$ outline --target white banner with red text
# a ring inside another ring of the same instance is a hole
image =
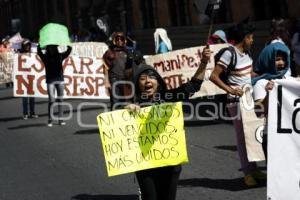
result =
[[[12,52],[3,52],[1,53],[0,54],[0,84],[12,82],[12,77],[13,65],[13,61],[14,53]]]
[[[104,84],[103,63],[102,58],[92,57],[86,57],[70,56],[63,61],[64,77],[65,86],[64,97],[67,98],[77,98],[100,99],[109,99],[105,92]],[[16,54],[14,61],[14,96],[19,97],[25,96],[36,97],[48,97],[47,93],[47,89],[45,77],[45,67],[40,59],[37,54],[30,53],[32,54]]]
[[[168,89],[175,88],[188,81],[194,74],[200,64],[202,56],[201,52],[205,46],[200,46],[173,51],[167,53],[150,56],[146,57],[146,63],[154,67],[164,79],[167,85]],[[220,44],[218,45],[210,45],[210,49],[213,53],[210,61],[207,66],[204,81],[199,92],[198,92],[192,97],[209,96],[213,96],[219,94],[225,94],[225,91],[221,89],[209,80],[209,78],[215,65],[213,57],[220,49],[228,45]]]

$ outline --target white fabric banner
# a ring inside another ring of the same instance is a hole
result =
[[[192,77],[195,72],[201,61],[202,56],[201,52],[205,46],[198,46],[200,47],[195,47],[178,50],[146,57],[146,63],[154,67],[164,79],[169,89],[175,88],[188,81]],[[197,92],[192,98],[203,96],[211,96],[219,94],[225,94],[225,91],[221,89],[209,80],[209,78],[215,65],[213,57],[221,48],[228,46],[223,44],[219,45],[210,45],[210,48],[213,53],[212,58],[208,64],[206,69],[205,78],[203,83],[199,92]]]
[[[66,98],[77,98],[100,99],[106,99],[110,98],[106,95],[104,85],[103,62],[101,58],[91,57],[86,57],[70,56],[63,61],[64,74],[65,87],[64,96]],[[45,78],[45,71],[44,66],[37,54],[32,53],[30,54],[16,54],[14,61],[14,72],[13,76],[14,84],[14,96],[19,97],[25,96],[40,97],[47,98],[47,88]]]
[[[13,61],[14,53],[12,52],[2,52],[4,53],[0,53],[0,84],[12,82],[12,77],[13,65]]]
[[[240,103],[239,101],[241,113],[244,132],[246,147],[248,160],[251,161],[261,161],[265,160],[265,157],[262,146],[262,135],[264,128],[264,118],[259,118],[256,114],[254,108],[254,101],[252,95],[253,89],[251,85],[247,84],[243,86],[244,95],[240,99]]]
[[[105,89],[103,83],[104,78],[102,66],[103,62],[101,58],[107,47],[104,43],[73,43],[71,56],[64,60],[64,70],[66,87],[65,88],[65,98],[92,98],[107,99],[109,98],[105,93]],[[163,77],[169,89],[177,87],[186,82],[192,77],[200,63],[202,55],[201,54],[204,46],[195,47],[173,51],[168,53],[150,56],[146,57],[146,63],[154,67]],[[33,53],[29,55],[17,55],[14,60],[14,96],[24,96],[47,97],[44,67],[38,56]],[[214,61],[213,56],[207,67],[204,81],[199,92],[198,92],[192,97],[208,96],[212,96],[226,93],[210,81],[209,78],[214,67]],[[211,45],[210,48],[214,54],[227,45]]]
[[[270,92],[269,99],[268,130],[268,173],[267,192],[268,200],[300,200],[300,81],[292,80],[286,80],[282,79],[280,80],[276,80],[274,89]]]
[[[99,42],[78,42],[76,43],[72,43],[72,50],[71,54],[72,56],[89,57],[93,57],[102,58],[103,55],[108,48],[108,47],[105,43]]]

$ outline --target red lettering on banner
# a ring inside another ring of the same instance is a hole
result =
[[[71,66],[73,69],[73,73],[79,73],[77,70],[75,63],[72,57],[71,56],[67,57],[64,61],[63,66],[64,71],[67,66]]]
[[[158,71],[166,72],[178,70],[182,69],[182,67],[187,66],[191,68],[194,68],[199,66],[202,55],[200,50],[199,48],[196,54],[196,59],[194,56],[190,56],[183,54],[179,55],[175,55],[177,59],[173,59],[165,60],[159,62],[155,62],[153,63],[153,67]],[[199,58],[199,62],[198,60]]]
[[[88,74],[93,74],[93,73],[89,67],[93,64],[93,59],[92,59],[88,57],[80,57],[81,62],[80,63],[80,69],[81,69],[79,73],[83,74],[87,74],[84,72],[84,65],[88,71]]]
[[[164,68],[164,63],[162,60],[161,62],[155,63],[153,63],[153,68],[154,66],[155,70],[159,71],[158,68],[161,67],[162,67],[162,71],[165,72],[165,68],[164,70],[165,66]]]
[[[28,57],[23,54],[19,54],[18,57],[18,71],[30,72],[31,70],[31,68],[22,68],[25,66],[27,65],[23,65],[24,62],[25,64],[27,60],[26,57]]]
[[[197,51],[195,55],[197,56],[195,57],[199,59],[199,61],[200,61],[202,57],[202,54],[200,49],[197,49]]]
[[[176,74],[178,75],[174,75],[168,76],[163,78],[166,84],[168,89],[172,89],[178,87],[184,83],[186,81],[183,79],[183,75],[181,74]]]
[[[35,64],[32,65],[32,68],[37,72],[42,72],[43,71],[45,67],[44,64],[38,55],[36,53],[35,57],[36,59],[39,63],[38,67],[39,65],[40,67],[41,68],[37,68]]]
[[[47,95],[47,88],[43,88],[42,85],[42,81],[46,80],[45,79],[45,75],[43,75],[39,77],[37,81],[37,88],[39,92],[40,93],[44,95]]]
[[[65,90],[66,95],[69,96],[71,95],[71,93],[69,89],[69,87],[72,83],[72,77],[70,76],[64,75]]]
[[[81,83],[84,81],[84,77],[80,76],[73,76],[73,88],[74,88],[72,96],[79,96],[78,89],[78,87],[80,84]]]
[[[101,61],[101,65],[97,67],[96,72],[96,74],[103,74],[104,72],[104,64],[102,64],[103,62],[102,63]],[[99,59],[98,57],[97,60],[102,60],[102,58]]]
[[[96,77],[88,76],[90,77],[76,76],[70,76],[64,75],[66,96],[69,96],[76,97],[89,95],[87,96],[99,96],[99,87],[103,87],[104,85],[104,77]],[[81,87],[81,83],[85,83],[84,86],[85,87]]]
[[[80,93],[83,97],[85,94],[89,96],[91,96],[94,92],[93,84],[94,80],[94,78],[92,77],[86,77],[86,83],[88,87],[89,88],[81,88]]]
[[[33,87],[33,81],[35,78],[35,76],[33,75],[27,75],[27,79],[25,80],[23,75],[16,75],[17,84],[17,88],[16,93],[20,95],[24,95],[24,90],[22,86],[25,86],[27,93],[27,94],[32,95],[34,94]]]
[[[104,85],[104,77],[96,77],[94,83],[95,81],[95,89],[96,91],[95,96],[99,96],[99,87],[105,86]]]

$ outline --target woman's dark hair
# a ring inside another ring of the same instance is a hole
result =
[[[290,49],[291,45],[290,38],[289,30],[288,32],[286,21],[283,19],[273,19],[271,23],[270,32],[270,36],[268,40],[267,39],[267,44],[268,44],[273,40],[280,38]]]

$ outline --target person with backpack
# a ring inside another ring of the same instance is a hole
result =
[[[236,132],[237,142],[237,148],[243,173],[244,173],[244,182],[246,186],[251,187],[256,186],[260,180],[265,179],[266,175],[257,169],[257,166],[255,162],[249,162],[246,149],[242,120],[238,110],[239,108],[239,99],[243,94],[242,86],[246,84],[251,84],[252,66],[253,61],[249,54],[249,51],[254,41],[253,37],[254,27],[246,22],[240,23],[231,28],[231,33],[227,34],[235,41],[235,45],[221,50],[221,53],[216,53],[219,58],[215,58],[215,67],[210,77],[210,80],[223,90],[227,92],[227,107],[229,114],[233,119],[233,124]],[[226,75],[226,80],[220,77],[225,73]]]

